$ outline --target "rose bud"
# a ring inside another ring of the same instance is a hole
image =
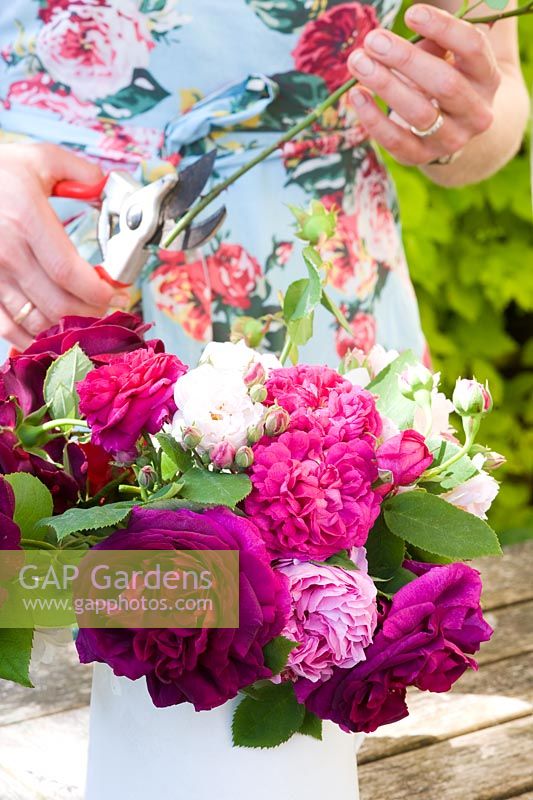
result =
[[[260,362],[256,362],[251,364],[244,376],[244,381],[247,387],[252,387],[256,385],[263,385],[266,380],[266,370]]]
[[[285,409],[278,406],[273,406],[267,413],[264,420],[265,433],[271,437],[278,436],[284,433],[288,429],[290,422],[290,415]]]
[[[398,379],[399,389],[403,396],[410,400],[416,401],[416,395],[420,392],[431,392],[435,386],[435,376],[425,367],[419,363],[417,364],[408,366],[401,374]]]
[[[254,461],[254,454],[252,448],[245,446],[243,446],[237,450],[235,457],[235,463],[239,468],[243,469],[247,469],[253,465]]]
[[[182,440],[183,444],[187,449],[194,450],[200,443],[202,438],[202,434],[196,427],[189,426],[184,428],[182,434]]]
[[[461,417],[479,417],[484,416],[491,412],[493,405],[493,401],[487,384],[484,386],[475,380],[465,379],[458,379],[455,388],[452,399],[453,404],[456,411]]]
[[[250,427],[247,432],[247,439],[249,444],[252,445],[260,441],[260,439],[264,436],[265,432],[264,427],[264,422],[262,421],[255,426]]]
[[[267,389],[262,385],[256,384],[250,388],[249,395],[252,402],[257,403],[262,403],[266,400],[267,396]]]
[[[212,449],[210,454],[211,462],[215,468],[220,470],[229,468],[233,465],[236,454],[236,448],[228,442],[224,441],[218,444]]]
[[[415,482],[433,462],[433,457],[427,447],[423,436],[414,430],[406,430],[388,440],[377,449],[377,459],[380,475],[386,472],[390,473],[395,486],[406,486]]]
[[[144,466],[139,470],[137,478],[139,486],[144,489],[152,489],[156,482],[157,476],[155,471],[152,466],[148,465]]]

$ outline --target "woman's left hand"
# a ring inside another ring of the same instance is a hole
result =
[[[501,79],[500,70],[489,40],[484,30],[432,6],[416,4],[406,12],[406,21],[410,28],[424,37],[424,42],[413,44],[387,30],[379,29],[367,34],[363,48],[354,52],[349,59],[350,70],[363,86],[383,99],[392,111],[388,117],[376,104],[368,91],[358,87],[352,90],[351,96],[361,122],[370,137],[388,151],[401,163],[409,165],[426,165],[438,159],[445,159],[461,150],[476,136],[486,131],[493,122],[493,101]],[[426,137],[414,134],[411,125],[420,133],[432,128],[440,113],[443,118],[442,126]],[[446,53],[452,53],[453,57],[446,61]]]

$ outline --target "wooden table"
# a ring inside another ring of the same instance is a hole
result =
[[[369,736],[359,754],[361,800],[533,800],[533,573],[533,540],[510,548],[502,559],[490,559],[479,563],[487,588],[483,599],[487,617],[496,631],[492,641],[482,649],[479,672],[466,674],[452,693],[441,695],[413,692],[410,696],[411,717]],[[67,652],[46,671],[45,686],[31,691],[0,681],[0,800],[82,800],[85,770],[91,669],[75,665],[75,653]]]

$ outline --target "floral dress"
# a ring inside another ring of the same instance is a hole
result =
[[[216,178],[221,180],[270,143],[348,78],[346,58],[374,26],[392,24],[399,0],[372,0],[367,4],[334,0],[11,0],[0,8],[0,142],[29,138],[54,142],[75,148],[109,168],[129,169],[148,181],[217,147]],[[395,193],[387,174],[347,98],[327,112],[314,127],[244,177],[223,196],[229,213],[222,231],[200,252],[162,254],[157,268],[141,287],[144,312],[171,349],[193,362],[207,340],[225,340],[236,316],[261,316],[278,310],[280,291],[305,272],[299,244],[294,244],[294,220],[288,205],[307,206],[313,198],[339,210],[338,234],[328,245],[330,293],[342,307],[353,329],[351,338],[323,309],[316,316],[317,334],[301,355],[307,362],[336,364],[352,345],[367,350],[376,342],[399,349],[412,348],[420,355],[424,348],[417,307],[402,247]],[[63,202],[57,208],[83,255],[98,261],[95,245],[95,211]],[[273,326],[267,336],[270,348],[281,346],[282,332]]]

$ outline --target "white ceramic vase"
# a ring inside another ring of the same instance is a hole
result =
[[[116,678],[107,666],[96,664],[92,700],[88,775],[86,800],[229,800],[272,800],[277,797],[281,800],[359,800],[356,755],[362,740],[362,735],[347,735],[331,723],[325,724],[323,742],[301,734],[273,750],[257,750],[233,747],[231,740],[231,718],[237,700],[211,712],[195,713],[193,707],[185,704],[168,709],[156,709],[152,704],[143,680],[135,682]]]

